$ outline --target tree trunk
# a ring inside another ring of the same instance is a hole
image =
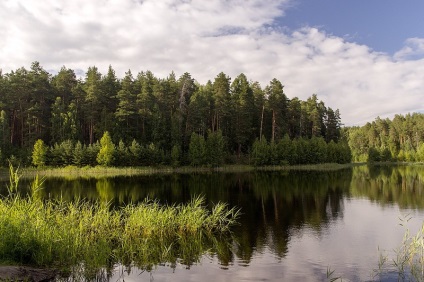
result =
[[[264,110],[265,106],[263,104],[261,115],[260,129],[260,133],[259,140],[262,140],[263,130],[263,126],[264,114]]]
[[[275,111],[273,109],[272,116],[272,136],[271,141],[274,142],[275,140],[276,123]]]
[[[93,136],[94,138],[93,134],[94,130],[93,131],[94,125],[92,120],[90,121],[89,130],[89,143],[92,144],[93,144],[93,138],[94,140]]]

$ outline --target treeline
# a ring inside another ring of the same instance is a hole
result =
[[[57,151],[83,150],[85,160],[80,163],[93,164],[98,163],[94,156],[103,133],[108,132],[116,150],[124,148],[128,150],[136,143],[145,151],[161,157],[162,163],[170,164],[178,154],[178,164],[194,163],[190,151],[194,136],[199,136],[205,142],[215,134],[222,137],[223,154],[219,156],[219,162],[230,162],[251,154],[255,140],[266,140],[275,145],[287,136],[291,140],[310,140],[314,137],[319,137],[327,143],[340,143],[340,112],[327,106],[314,95],[304,101],[297,98],[288,99],[284,92],[282,83],[275,78],[263,89],[258,82],[252,82],[242,73],[233,80],[221,71],[213,80],[203,85],[195,81],[188,72],[177,78],[173,72],[166,78],[155,77],[151,71],[139,72],[135,77],[130,70],[120,80],[111,66],[104,76],[94,67],[89,67],[83,79],[78,79],[74,71],[64,67],[55,75],[50,74],[42,68],[38,62],[34,62],[29,70],[22,68],[0,75],[0,145],[2,162],[7,158],[16,159],[24,164],[30,164],[34,143],[42,139],[48,150],[47,157],[53,165],[61,165]],[[216,164],[205,157],[200,164]]]
[[[361,162],[370,161],[368,162],[383,161],[404,161],[413,162],[415,161],[424,162],[424,114],[418,113],[404,115],[397,115],[391,120],[387,118],[386,119],[376,118],[376,120],[361,127],[352,127],[347,129],[348,141],[350,147],[352,151],[353,160]]]
[[[32,164],[39,167],[46,166],[66,166],[71,165],[80,166],[148,166],[167,165],[178,166],[182,164],[183,157],[179,146],[174,146],[169,153],[151,143],[148,147],[140,145],[135,139],[127,147],[122,140],[115,146],[107,131],[100,140],[94,144],[84,145],[79,141],[74,144],[70,139],[49,147],[39,138],[34,145],[32,156]],[[351,152],[346,142],[334,142],[326,143],[322,137],[313,137],[309,139],[300,138],[291,140],[287,135],[277,143],[273,142],[268,142],[263,138],[254,142],[250,156],[249,163],[256,166],[331,163],[349,163],[351,159]],[[218,166],[224,164],[226,153],[225,142],[220,130],[219,131],[214,133],[209,132],[207,139],[200,135],[193,133],[190,140],[187,164],[194,166]]]
[[[342,142],[336,143],[332,140],[328,143],[321,137],[313,137],[310,139],[299,138],[291,140],[286,134],[285,138],[280,139],[278,142],[267,142],[264,137],[263,139],[254,141],[252,149],[252,163],[259,166],[268,165],[284,165],[307,164],[332,163],[340,163],[342,164],[351,162],[351,152],[347,142]]]

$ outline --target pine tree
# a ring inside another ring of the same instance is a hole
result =
[[[142,154],[142,147],[134,138],[133,140],[129,148],[128,147],[129,155],[129,162],[131,166],[138,166],[141,164]]]
[[[286,120],[287,108],[288,100],[283,90],[283,86],[280,81],[274,78],[270,83],[265,89],[265,92],[268,98],[268,106],[271,112],[272,117],[271,118],[271,142],[276,141],[280,138],[283,137],[286,132]]]
[[[117,147],[115,151],[115,156],[114,160],[115,160],[114,164],[118,166],[128,166],[130,162],[129,154],[128,149],[122,139],[119,142]]]
[[[255,166],[269,165],[270,163],[270,148],[268,143],[265,137],[263,135],[262,138],[258,139],[255,140],[252,146],[252,161]]]
[[[72,160],[74,165],[81,167],[84,163],[85,157],[85,149],[80,141],[77,141],[74,148],[73,156]]]
[[[180,163],[181,153],[180,147],[178,145],[174,145],[172,148],[171,153],[171,164],[173,167],[177,167]]]
[[[118,120],[120,127],[120,134],[123,139],[127,141],[131,140],[131,134],[136,131],[137,109],[136,101],[137,97],[137,91],[134,80],[132,76],[131,71],[128,71],[125,76],[121,83],[121,90],[117,93],[117,97],[118,103],[117,108],[115,112],[115,116]]]
[[[234,108],[233,117],[233,139],[237,147],[236,150],[239,157],[243,148],[247,149],[248,143],[252,138],[253,130],[253,118],[252,114],[254,110],[254,99],[253,92],[245,75],[241,74],[236,78],[235,78],[231,86],[231,91]]]
[[[72,140],[69,140],[69,139],[62,142],[61,141],[60,148],[61,148],[60,151],[61,155],[60,156],[62,161],[61,162],[65,165],[69,165],[73,163],[74,145],[72,141]]]
[[[189,149],[189,159],[192,166],[200,166],[205,164],[206,145],[204,137],[195,133],[192,133],[190,140]]]
[[[219,130],[215,132],[208,131],[208,136],[206,140],[206,163],[212,166],[215,167],[222,165],[224,161],[225,155],[225,142],[221,130]]]
[[[222,72],[215,78],[213,85],[214,112],[212,123],[212,131],[222,130],[222,135],[229,136],[231,131],[231,117],[233,108],[230,93],[230,78]]]

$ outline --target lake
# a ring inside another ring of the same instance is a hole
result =
[[[333,277],[342,277],[344,281],[375,281],[373,270],[378,269],[379,251],[383,250],[390,257],[394,257],[393,250],[399,246],[407,227],[413,235],[422,225],[424,218],[424,166],[359,166],[336,171],[295,171],[228,173],[158,174],[147,176],[103,178],[46,178],[41,193],[46,198],[54,198],[69,201],[82,198],[107,201],[114,207],[154,198],[165,204],[186,203],[195,196],[204,195],[208,207],[218,202],[224,202],[241,209],[240,225],[234,227],[232,237],[223,239],[222,249],[213,249],[190,263],[179,262],[173,263],[164,262],[149,269],[130,268],[119,265],[106,275],[109,281],[275,281],[327,281],[327,269],[334,270]],[[396,281],[397,276],[383,276],[382,281]],[[400,225],[405,218],[411,218],[404,227]]]

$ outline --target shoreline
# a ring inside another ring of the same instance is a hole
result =
[[[104,167],[100,166],[90,167],[92,166],[78,167],[74,166],[58,167],[34,168],[33,167],[17,168],[22,178],[31,178],[37,175],[47,177],[67,177],[71,176],[76,177],[94,177],[136,176],[162,174],[179,174],[202,173],[238,173],[262,171],[281,171],[300,170],[323,171],[334,171],[363,165],[367,163],[351,163],[347,164],[325,163],[323,164],[291,165],[259,166],[243,165],[228,165],[217,167],[193,167],[189,166],[175,167],[168,166],[148,167]],[[0,178],[9,178],[9,170],[6,168],[0,168]]]
[[[49,281],[54,281],[57,275],[57,271],[52,269],[45,268],[38,268],[26,266],[2,265],[0,265],[0,281],[32,281],[36,282]]]

